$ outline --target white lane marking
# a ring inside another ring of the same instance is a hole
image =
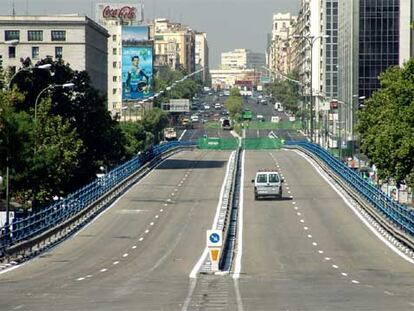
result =
[[[236,296],[237,306],[237,310],[240,311],[244,311],[243,304],[240,292],[239,284],[238,280],[240,279],[236,278],[238,279],[234,279],[234,284]]]
[[[178,141],[182,141],[181,140],[187,131],[187,129],[185,129],[182,133],[178,139]]]
[[[292,205],[296,205],[296,202],[292,202]]]
[[[331,187],[342,199],[345,203],[355,214],[368,228],[372,232],[387,246],[394,252],[402,258],[411,263],[414,264],[414,259],[409,257],[397,248],[390,242],[381,235],[359,212],[347,199],[335,186],[317,166],[317,165],[312,162],[309,157],[300,152],[295,150],[294,152],[301,156],[311,164],[322,178],[328,183]]]
[[[128,253],[124,253],[123,256],[124,258],[128,256],[129,254]]]
[[[92,278],[94,276],[92,275],[87,275],[86,278]]]
[[[170,202],[173,201],[169,198],[168,200],[167,198],[167,202]]]
[[[310,230],[309,229],[309,228],[305,226],[304,229],[306,231]]]
[[[293,198],[292,194],[291,196],[288,197],[292,199],[293,199]]]
[[[245,164],[245,150],[242,154],[241,169],[241,174],[240,176],[241,180],[240,187],[239,210],[238,230],[237,245],[237,252],[233,277],[234,279],[238,279],[240,277],[241,267],[243,248],[243,230],[244,208],[244,178],[245,170],[244,172]],[[241,297],[240,300],[241,303]],[[239,307],[239,302],[238,305]]]
[[[148,234],[149,232],[148,228],[147,230],[144,231],[145,234]]]
[[[13,310],[19,310],[24,307],[26,306],[24,305],[19,305],[15,307],[14,306]]]
[[[285,188],[288,190],[291,188],[287,187]]]
[[[86,280],[85,279],[85,277],[81,277],[79,278],[75,279],[78,281]]]
[[[143,241],[144,239],[142,236],[139,240],[139,241]]]
[[[291,191],[288,191],[288,194],[291,194]]]
[[[174,189],[175,192],[179,191],[177,190],[179,189]]]
[[[326,257],[324,258],[326,261],[330,261],[332,259],[330,257]]]
[[[153,226],[154,224],[154,222],[152,222],[151,221],[150,226]]]
[[[331,266],[335,269],[336,269],[340,268],[336,265],[333,265]]]
[[[323,254],[325,252],[322,250],[318,250],[318,251],[319,254]]]
[[[160,208],[160,212],[163,212],[165,210],[161,209]]]
[[[99,271],[101,272],[106,272],[107,270],[108,269],[104,268]]]
[[[191,278],[190,280],[190,284],[189,291],[185,300],[182,308],[181,311],[187,311],[195,288],[196,287],[197,279],[195,278]]]
[[[293,208],[296,210],[300,209],[296,206]]]
[[[313,246],[317,246],[318,244],[315,242],[312,243]]]
[[[119,264],[119,261],[115,261],[114,260],[113,265],[115,265]]]
[[[306,222],[302,219],[299,221],[302,223]]]
[[[173,193],[175,192],[171,193],[171,197],[172,196],[176,195]]]
[[[359,284],[360,282],[356,280],[352,280],[351,282],[355,284]]]
[[[135,245],[130,248],[135,249],[138,247]]]
[[[297,214],[297,216],[301,216],[302,215],[299,211]]]
[[[307,235],[308,238],[312,238],[312,235],[308,234],[310,235]]]
[[[226,183],[228,179],[229,175],[230,166],[230,162],[235,152],[232,152],[229,157],[228,161],[225,175],[221,189],[219,199],[216,210],[216,214],[214,218],[212,228],[216,228],[218,221],[221,206],[224,192]],[[199,270],[205,259],[205,258],[208,254],[208,249],[209,248],[205,247],[199,259],[193,268],[189,275],[190,279],[195,279]],[[191,295],[190,297],[186,297],[191,299]],[[183,310],[187,310],[185,309],[183,308]],[[192,296],[192,291],[191,294]]]
[[[155,218],[158,219],[159,217],[159,215],[156,215]]]
[[[341,275],[345,277],[349,275],[348,274],[344,272],[342,272]]]

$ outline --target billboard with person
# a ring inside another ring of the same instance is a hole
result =
[[[122,100],[138,100],[150,97],[154,95],[153,86],[153,46],[124,46],[122,50]]]

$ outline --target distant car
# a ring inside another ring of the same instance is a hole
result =
[[[275,197],[281,199],[282,197],[282,184],[284,180],[276,169],[262,169],[257,172],[255,178],[251,180],[254,185],[254,197],[256,201],[261,197]]]
[[[195,122],[199,122],[199,116],[197,115],[192,115],[191,117],[191,121],[194,123]]]
[[[207,110],[211,109],[210,108],[210,107],[207,103],[205,106],[204,104],[204,109]]]
[[[260,114],[259,113],[256,117],[259,122],[261,122],[265,121],[264,116]]]
[[[222,107],[220,103],[216,103],[215,105],[215,109],[221,109],[221,107]]]

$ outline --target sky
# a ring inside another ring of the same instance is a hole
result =
[[[149,21],[155,17],[165,17],[171,20],[188,25],[194,30],[206,32],[210,50],[210,68],[217,68],[220,62],[220,53],[232,50],[236,48],[246,48],[256,52],[265,52],[267,36],[271,31],[273,13],[284,13],[288,12],[297,15],[300,5],[300,0],[129,0],[50,0],[0,0],[0,15],[11,15],[14,1],[16,15],[23,15],[27,12],[34,15],[43,14],[60,14],[77,13],[95,18],[95,3],[136,3],[144,1],[144,18]]]

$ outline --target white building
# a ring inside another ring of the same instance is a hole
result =
[[[224,69],[228,68],[235,69],[252,69],[254,68],[259,69],[264,66],[266,62],[266,58],[264,53],[256,53],[246,49],[236,49],[229,52],[225,52],[221,53],[221,67]]]
[[[72,69],[80,71],[86,70],[91,78],[92,85],[98,89],[105,95],[107,91],[107,42],[108,34],[107,30],[86,16],[68,15],[61,15],[57,16],[0,16],[0,57],[3,69],[7,70],[16,71],[21,65],[20,58],[26,59],[27,57],[31,58],[33,63],[50,55],[54,59],[62,59],[67,63],[69,63]]]
[[[122,113],[123,104],[122,99],[122,26],[131,25],[139,25],[142,21],[142,9],[141,5],[134,3],[100,3],[96,5],[96,13],[95,18],[98,23],[107,29],[109,36],[107,42],[108,48],[107,59],[108,69],[107,73],[108,105],[108,109],[111,113],[112,117]]]
[[[208,78],[209,74],[209,49],[207,39],[207,34],[202,32],[198,33],[196,33],[195,40],[195,62],[196,70],[203,68],[205,69],[203,73],[203,83],[204,81],[205,83]]]
[[[227,89],[231,88],[235,86],[237,81],[251,81],[251,84],[254,85],[257,79],[256,77],[256,73],[254,69],[249,69],[227,68],[229,69],[224,69],[210,70],[211,77],[212,83],[212,87],[216,89]]]

